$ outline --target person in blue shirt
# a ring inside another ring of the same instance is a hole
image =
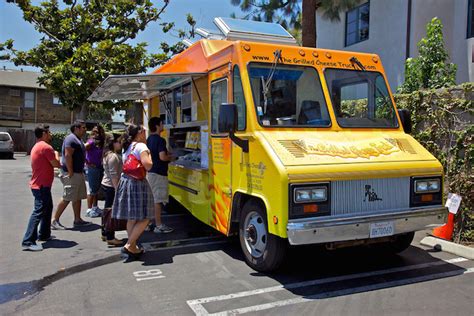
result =
[[[150,134],[147,140],[147,145],[151,153],[153,163],[153,167],[147,172],[147,178],[153,193],[155,208],[155,224],[154,233],[170,233],[174,229],[164,224],[161,219],[161,214],[164,204],[168,203],[169,198],[168,185],[168,166],[169,162],[174,160],[174,158],[167,150],[166,140],[159,135],[163,130],[163,121],[158,117],[152,117],[148,123]]]

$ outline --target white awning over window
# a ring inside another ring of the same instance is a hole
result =
[[[160,74],[112,75],[105,79],[88,98],[89,101],[94,101],[99,102],[117,100],[133,100],[148,99],[157,95],[164,90],[168,90],[182,83],[189,81],[193,78],[198,78],[207,75],[207,73],[162,73]]]

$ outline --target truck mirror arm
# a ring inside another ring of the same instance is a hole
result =
[[[240,138],[235,135],[233,130],[229,131],[229,136],[232,141],[240,147],[242,148],[243,152],[248,153],[249,151],[249,141],[245,139]]]

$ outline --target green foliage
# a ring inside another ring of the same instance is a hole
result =
[[[443,26],[440,19],[435,17],[427,25],[427,36],[421,39],[418,45],[419,56],[415,58],[407,58],[405,65],[405,83],[398,89],[400,93],[410,93],[422,89],[434,89],[452,86],[455,84],[457,66],[452,63],[447,63],[449,57],[445,47],[442,32]]]
[[[65,137],[70,133],[68,132],[53,132],[52,135],[52,142],[51,144],[53,148],[61,154],[62,145]]]
[[[398,108],[405,108],[411,111],[413,124],[413,136],[441,162],[444,168],[445,176],[444,188],[446,193],[450,192],[458,194],[463,198],[456,228],[456,241],[467,242],[474,242],[474,201],[473,197],[474,187],[473,163],[474,159],[474,83],[467,83],[450,89],[414,91],[414,93],[394,95]]]
[[[63,105],[71,109],[82,109],[92,104],[86,100],[100,82],[108,76],[114,74],[143,73],[149,68],[166,61],[168,57],[166,54],[147,54],[145,42],[133,45],[129,42],[150,23],[157,21],[170,0],[163,0],[161,9],[155,8],[150,0],[123,0],[115,1],[109,0],[69,1],[59,4],[57,0],[44,1],[35,6],[30,1],[21,0],[15,2],[22,11],[24,19],[35,27],[43,36],[37,46],[27,51],[15,50],[12,39],[0,44],[0,54],[2,59],[9,59],[17,65],[28,65],[40,68],[42,72],[38,82],[45,86],[51,94],[58,96]],[[105,102],[102,106],[109,108],[119,108],[128,104],[128,102]]]

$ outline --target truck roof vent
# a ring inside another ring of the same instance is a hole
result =
[[[216,17],[214,20],[215,25],[218,27],[225,39],[233,41],[240,40],[244,40],[260,42],[275,43],[290,45],[295,45],[297,40],[279,24],[273,23],[254,21],[229,18],[225,17]]]

